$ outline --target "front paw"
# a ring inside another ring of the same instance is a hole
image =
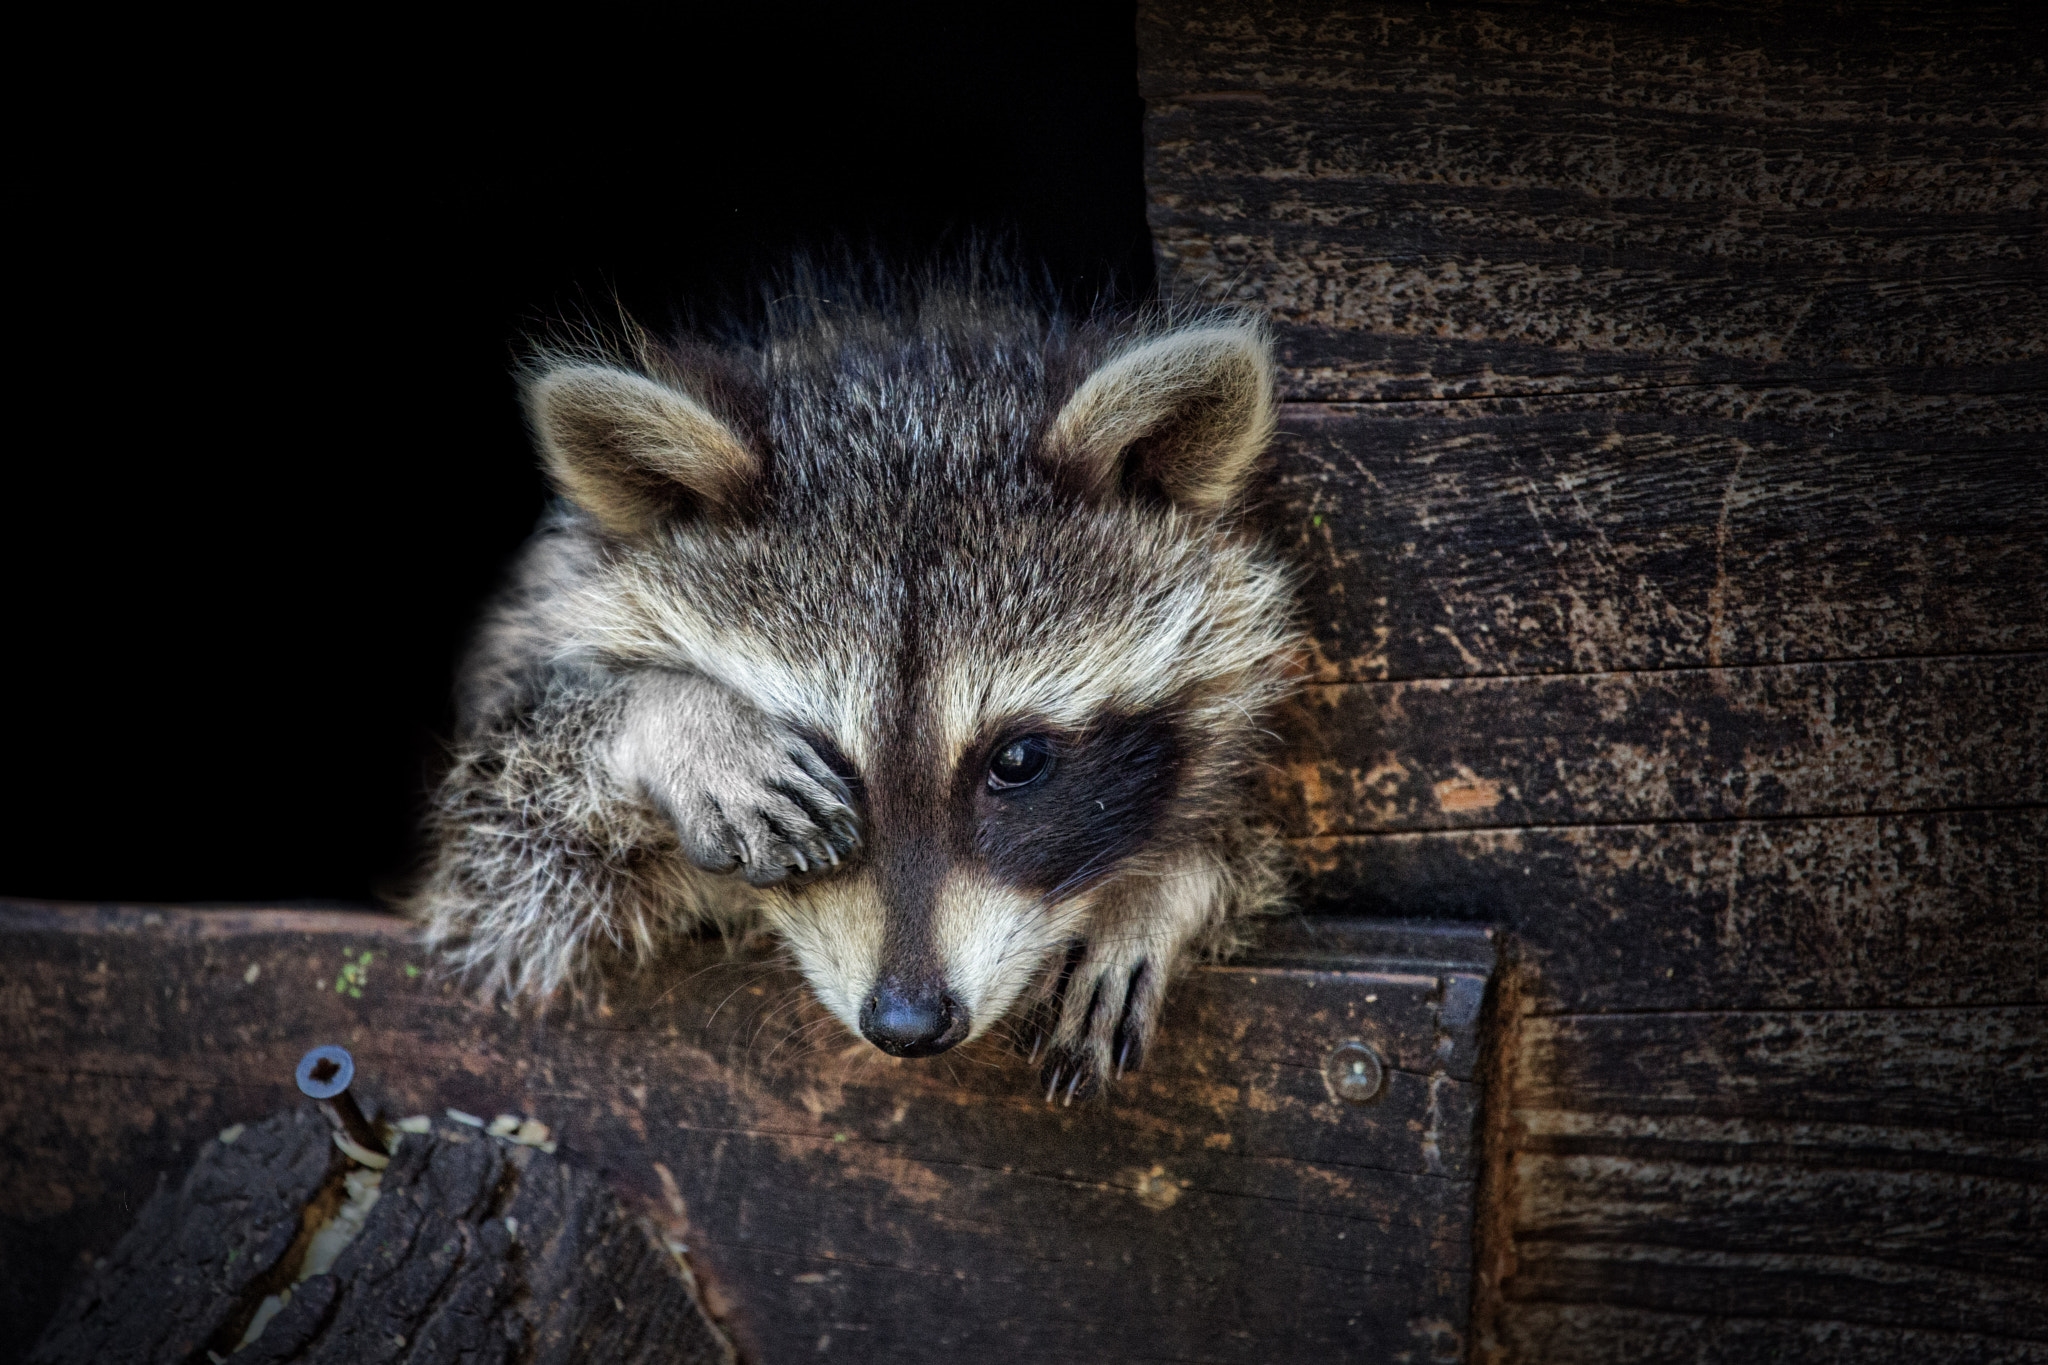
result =
[[[665,812],[678,834],[683,854],[698,867],[717,873],[737,873],[756,887],[802,882],[832,873],[860,847],[859,821],[848,785],[800,735],[727,691],[701,678],[661,674],[637,680],[614,757],[625,775]]]
[[[751,885],[800,884],[832,873],[855,854],[860,845],[859,821],[845,783],[824,764],[804,740],[770,726],[755,745],[719,755],[689,772],[666,802],[688,859],[701,868],[716,873],[738,873]]]
[[[1153,1035],[1164,995],[1164,964],[1140,945],[1097,946],[1077,941],[1071,948],[1053,987],[1032,1013],[1032,1056],[1043,1059],[1040,1076],[1048,1103],[1065,1104],[1097,1094],[1107,1082],[1139,1067]]]

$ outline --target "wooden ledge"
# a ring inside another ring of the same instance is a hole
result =
[[[1449,1350],[1466,1329],[1477,1152],[1476,1011],[1492,962],[1484,929],[1393,923],[1279,923],[1263,956],[1193,972],[1175,988],[1156,1054],[1102,1100],[1048,1105],[1029,1061],[993,1041],[925,1062],[893,1061],[845,1035],[776,963],[703,942],[585,1006],[534,1018],[480,1003],[436,976],[403,920],[354,911],[98,907],[0,903],[0,1022],[14,1044],[0,1060],[0,1163],[9,1204],[7,1263],[22,1268],[19,1314],[48,1313],[80,1256],[108,1250],[161,1175],[184,1170],[201,1140],[294,1100],[291,1067],[306,1047],[339,1041],[356,1054],[362,1093],[389,1114],[514,1113],[550,1123],[566,1158],[600,1168],[679,1240],[746,1359],[770,1362],[855,1345],[863,1357],[913,1361],[1171,1359],[1245,1361]],[[1324,1075],[1333,1048],[1363,1042],[1384,1062],[1384,1085],[1365,1103],[1340,1100]]]

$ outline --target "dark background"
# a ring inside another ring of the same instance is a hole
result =
[[[766,8],[747,22],[554,34],[304,33],[263,56],[186,32],[112,56],[53,50],[54,96],[29,127],[19,209],[33,247],[18,260],[11,498],[4,552],[7,830],[0,840],[0,895],[101,900],[363,900],[406,870],[416,812],[447,728],[449,676],[474,610],[533,521],[543,497],[507,377],[520,337],[563,315],[623,307],[654,324],[740,291],[793,250],[852,240],[911,261],[974,234],[1001,233],[1078,300],[1150,290],[1132,18],[1125,5],[869,7],[855,18]]]

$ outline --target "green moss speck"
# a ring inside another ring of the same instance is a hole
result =
[[[338,994],[346,994],[353,999],[362,999],[363,988],[367,983],[368,970],[374,960],[375,955],[371,950],[365,950],[353,960],[349,960],[351,950],[345,949],[343,966],[334,983],[334,991]]]

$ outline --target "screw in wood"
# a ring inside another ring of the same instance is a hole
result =
[[[349,1090],[355,1074],[355,1065],[350,1052],[338,1046],[326,1045],[312,1049],[302,1057],[296,1069],[295,1078],[301,1092],[320,1103],[340,1129],[353,1142],[374,1154],[385,1151],[384,1141],[365,1116]]]
[[[1324,1078],[1333,1098],[1352,1104],[1365,1104],[1380,1095],[1384,1080],[1384,1065],[1377,1051],[1363,1041],[1353,1039],[1337,1043],[1326,1056],[1323,1070]]]

